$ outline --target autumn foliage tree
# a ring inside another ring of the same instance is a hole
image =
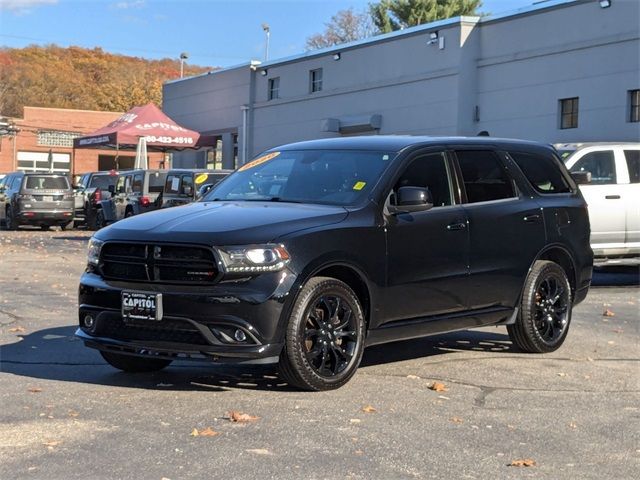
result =
[[[172,59],[152,60],[108,53],[99,48],[89,49],[74,47],[63,48],[55,45],[43,46],[31,46],[20,49],[2,48],[0,54],[0,115],[20,117],[25,106],[68,108],[108,111],[125,111],[134,106],[153,102],[160,105],[162,98],[162,85],[165,81],[178,78],[180,74],[180,62]],[[209,68],[185,65],[185,76],[206,72]]]

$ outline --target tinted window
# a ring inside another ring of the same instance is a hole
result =
[[[496,155],[492,152],[488,151],[458,151],[456,153],[461,170],[464,183],[467,195],[468,203],[474,203],[509,198],[515,196],[514,188],[510,180]]]
[[[177,194],[180,190],[180,177],[176,175],[169,175],[167,178],[166,183],[163,191],[167,194]]]
[[[625,150],[624,152],[629,173],[630,183],[640,183],[640,150]]]
[[[591,184],[614,184],[617,182],[615,166],[614,152],[611,150],[587,153],[570,168],[570,172],[591,172]]]
[[[306,150],[304,151],[288,151],[268,153],[241,167],[207,194],[205,201],[220,200],[270,200],[341,205],[352,205],[360,201],[368,195],[394,157],[396,153],[369,151]]]
[[[559,165],[553,157],[516,152],[510,152],[511,156],[518,165],[534,188],[541,193],[565,193],[571,191],[569,184],[562,173]]]
[[[163,189],[166,177],[166,173],[160,172],[151,172],[148,176],[148,192],[153,192],[158,193],[163,191]]]
[[[432,196],[434,207],[452,205],[451,187],[445,155],[441,153],[438,154],[431,154],[419,157],[412,161],[403,173],[394,188],[395,192],[399,187],[410,186],[428,188]]]
[[[114,175],[100,175],[92,177],[90,183],[89,188],[97,188],[101,190],[108,190],[109,185],[115,185],[117,177]]]
[[[193,194],[193,179],[191,175],[183,175],[182,178],[181,194],[187,195],[186,191],[188,187],[191,187],[191,193],[189,194]]]
[[[69,188],[69,183],[67,177],[41,176],[28,176],[25,187],[26,189],[35,190],[65,190]]]
[[[132,188],[133,192],[141,193],[143,190],[143,174],[135,174],[133,178],[133,184]]]

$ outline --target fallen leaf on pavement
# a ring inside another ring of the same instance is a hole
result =
[[[420,377],[419,376],[410,374],[411,375],[407,375],[406,378],[411,379],[420,379]]]
[[[361,419],[350,419],[350,423],[357,424],[357,423],[361,423]]]
[[[609,309],[605,309],[602,315],[606,317],[611,317],[615,316],[615,313]]]
[[[272,455],[274,454],[270,451],[266,449],[247,449],[246,452],[251,453],[253,453],[259,455]]]
[[[43,445],[49,447],[54,447],[59,445],[63,442],[59,441],[51,441],[47,442],[43,442]]]
[[[458,423],[460,424],[464,422],[465,421],[461,418],[457,417],[453,417],[449,420],[454,423]]]
[[[231,422],[238,423],[247,423],[257,421],[260,417],[251,415],[237,411],[230,411],[225,418],[229,419]]]
[[[438,382],[433,382],[428,388],[434,391],[439,392],[444,392],[448,391],[448,389],[445,385],[445,384]]]
[[[214,436],[219,435],[219,432],[214,431],[214,430],[209,427],[206,427],[205,429],[199,430],[195,428],[192,431],[190,435],[195,437],[200,436]]]
[[[377,411],[378,410],[374,407],[370,405],[363,406],[361,410],[365,413],[376,413]]]
[[[535,461],[531,459],[522,459],[520,460],[514,460],[508,464],[508,466],[521,467],[531,467],[536,465]]]
[[[570,422],[568,425],[570,428],[575,429],[577,428],[577,424],[573,422]]]
[[[9,332],[12,333],[23,333],[27,330],[23,327],[17,326],[19,327],[14,327],[9,329]]]
[[[37,387],[33,387],[28,389],[28,391],[31,393],[38,393],[43,391],[42,388]]]
[[[562,372],[560,372],[556,374],[559,375],[557,376],[563,377],[567,376],[567,374]]]
[[[71,417],[77,417],[79,416],[79,412],[71,410],[71,411],[68,412],[68,416]]]

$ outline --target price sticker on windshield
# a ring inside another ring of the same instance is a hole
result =
[[[208,175],[203,173],[203,174],[198,175],[195,179],[195,183],[198,184],[200,184],[206,181],[208,177]]]
[[[280,152],[273,152],[262,156],[246,164],[238,169],[238,171],[244,171],[253,168],[270,160],[280,155]]]

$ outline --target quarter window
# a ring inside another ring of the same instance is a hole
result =
[[[276,77],[274,78],[269,79],[268,84],[268,100],[272,100],[280,98],[279,97],[279,88],[280,78]]]
[[[543,193],[564,193],[572,191],[560,168],[560,163],[551,156],[547,156],[517,152],[510,152],[510,155],[522,171],[536,191]]]
[[[587,153],[572,166],[570,172],[591,172],[591,184],[616,184],[617,182],[615,165],[614,152],[610,150]]]
[[[629,114],[629,122],[640,122],[640,88],[635,90],[629,90],[629,103],[630,107]]]
[[[640,150],[625,150],[624,152],[628,169],[629,175],[630,183],[640,183]]]
[[[483,202],[504,199],[517,196],[512,183],[497,156],[492,151],[458,151],[456,153],[462,174],[468,202],[473,203]]]
[[[134,176],[133,183],[133,192],[141,193],[143,190],[143,175],[141,174],[137,174]]]
[[[310,93],[318,92],[322,90],[323,74],[322,69],[316,69],[310,71]]]
[[[427,188],[431,194],[432,200],[434,207],[452,205],[452,188],[446,158],[443,153],[438,153],[421,156],[412,161],[406,169],[394,187],[395,192],[401,187],[408,186]]]
[[[578,114],[579,100],[578,96],[573,98],[561,99],[560,102],[560,128],[563,129],[578,128]]]

